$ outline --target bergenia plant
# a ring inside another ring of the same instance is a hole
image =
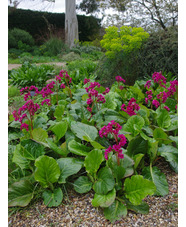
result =
[[[30,131],[30,135],[32,139],[33,122],[33,117],[34,115],[40,107],[37,103],[34,104],[33,100],[29,100],[17,111],[13,111],[13,117],[15,118],[15,122],[16,121],[20,120],[19,121],[21,124],[21,131],[24,127],[27,131]],[[29,124],[26,124],[24,121],[23,123],[24,119],[27,119]]]
[[[87,105],[87,109],[91,114],[91,118],[93,114],[93,107],[96,106],[97,110],[99,110],[98,105],[98,104],[103,103],[107,102],[106,101],[104,96],[102,96],[106,94],[110,91],[109,88],[105,88],[107,89],[101,94],[96,90],[95,91],[96,86],[98,89],[100,86],[101,85],[97,82],[91,82],[89,87],[85,87],[86,92],[87,92],[89,97],[86,102],[88,106]],[[86,85],[87,82],[88,81],[84,81]]]
[[[132,97],[128,103],[128,105],[127,107],[124,103],[123,105],[122,103],[121,110],[125,112],[130,116],[136,115],[136,112],[134,111],[138,111],[140,108],[140,106],[136,103],[136,99],[133,98]]]
[[[118,88],[121,90],[125,89],[124,88],[123,84],[126,82],[121,76],[116,76],[115,78],[118,84]]]
[[[26,87],[21,89],[20,91],[20,95],[23,95],[24,93],[24,100],[26,101],[30,98],[34,96],[36,96],[41,93],[39,92],[38,88],[33,85],[29,86],[31,87]]]
[[[122,134],[119,134],[119,132],[122,128],[120,124],[119,124],[113,120],[106,125],[107,126],[102,127],[100,131],[99,132],[99,136],[101,137],[105,137],[107,138],[110,133],[114,138],[115,142],[116,143],[112,146],[109,146],[105,151],[104,155],[106,160],[108,160],[108,153],[112,152],[111,151],[116,155],[118,167],[120,164],[120,159],[122,159],[124,158],[124,154],[122,152],[122,147],[124,147],[127,142],[127,141],[126,137]]]

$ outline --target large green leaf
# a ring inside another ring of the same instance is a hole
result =
[[[156,187],[156,190],[155,195],[162,196],[164,196],[168,194],[169,192],[169,188],[165,174],[163,173],[155,166],[151,168],[149,165],[148,167],[144,167],[142,171],[142,175],[147,179],[153,181]]]
[[[133,166],[134,164],[134,160],[131,158],[126,154],[124,154],[124,159],[120,159],[120,166],[118,166],[116,157],[115,155],[111,155],[113,156],[108,160],[108,164],[109,166],[112,170],[115,178],[119,179],[118,180],[122,178],[127,177],[133,174],[134,172]]]
[[[97,176],[97,180],[94,184],[93,188],[96,193],[99,194],[104,194],[104,195],[106,194],[114,188],[115,182],[114,177],[113,177],[111,169],[107,167],[103,167],[105,168],[100,169]]]
[[[8,133],[8,143],[13,140],[15,140],[19,139],[21,139],[19,138],[23,136],[23,132],[21,130],[20,132],[16,132]]]
[[[151,164],[157,157],[158,145],[158,141],[153,142],[149,141],[148,142],[148,152],[147,152],[149,156]]]
[[[36,169],[35,174],[34,176],[36,181],[40,182],[41,184],[44,188],[48,187],[51,183],[56,183],[60,175],[60,169],[55,159],[51,157],[45,156],[40,156],[35,162]]]
[[[48,190],[44,191],[42,195],[44,200],[44,204],[49,207],[56,207],[60,205],[63,199],[63,193],[61,189],[59,188],[55,188],[53,192]]]
[[[129,142],[127,149],[127,154],[131,157],[135,155],[140,153],[142,154],[146,154],[148,150],[148,141],[143,139],[141,136],[138,136],[134,138]]]
[[[169,127],[171,123],[171,119],[167,110],[163,109],[159,111],[158,110],[157,120],[158,126],[162,128],[167,128]]]
[[[9,189],[8,190],[8,205],[9,207],[18,206],[24,207],[28,205],[33,197],[34,191],[34,186],[30,181],[26,180],[21,180],[18,182],[13,183]]]
[[[80,163],[80,161],[74,158],[60,158],[62,159],[58,159],[57,162],[60,168],[60,176],[58,182],[61,183],[66,183],[66,179],[67,177],[77,173],[82,168],[83,162],[82,160]]]
[[[39,128],[46,129],[47,127],[46,122],[47,124],[48,119],[47,115],[42,116],[40,112],[40,115],[36,116],[35,120],[34,118],[34,123],[33,127],[35,128]]]
[[[47,140],[46,138],[46,143],[47,141],[46,146],[48,147],[52,150],[58,154],[63,156],[67,156],[68,152],[60,147],[57,146],[52,140],[48,138]]]
[[[138,153],[140,154],[136,154],[133,158],[135,163],[134,166],[135,171],[136,170],[139,164],[144,156],[144,154]]]
[[[50,127],[49,127],[48,131],[51,130],[56,135],[57,139],[58,142],[65,134],[68,128],[68,123],[65,121],[60,121],[62,122],[58,122]]]
[[[109,93],[105,95],[105,99],[106,101],[102,106],[102,108],[106,108],[110,109],[115,110],[117,106],[117,104],[115,100],[115,93],[110,91]]]
[[[92,149],[82,144],[75,141],[76,140],[72,140],[68,143],[68,147],[69,151],[73,153],[74,154],[82,156],[86,156],[89,152],[89,151]]]
[[[48,134],[47,133],[44,129],[40,128],[35,128],[32,132],[33,139],[38,142],[44,142],[45,144],[47,137],[48,139]]]
[[[93,150],[87,155],[85,159],[84,164],[85,167],[87,172],[90,173],[96,173],[100,166],[100,165],[103,161],[104,160],[103,155],[101,150],[97,150],[95,149]]]
[[[54,114],[54,118],[55,117],[57,121],[61,121],[62,119],[62,117],[64,113],[65,106],[61,105],[58,105],[55,110]]]
[[[135,115],[131,116],[127,121],[127,123],[123,126],[123,130],[132,134],[132,136],[135,136],[139,134],[142,128],[145,124],[145,122],[143,118],[139,116]]]
[[[123,217],[124,218],[127,214],[127,207],[121,202],[117,200],[115,200],[109,207],[105,208],[104,207],[104,212],[105,218],[109,220],[109,221],[113,223],[114,222],[117,220],[119,220]]]
[[[30,164],[30,160],[27,159],[24,155],[23,147],[19,144],[16,147],[16,148],[13,154],[12,162],[16,163],[21,169],[28,169]]]
[[[164,157],[166,161],[168,161],[172,169],[177,173],[178,173],[178,149],[170,145],[164,145],[163,143],[162,147],[160,147],[159,146],[158,151],[162,157]]]
[[[30,139],[26,140],[24,140],[20,143],[23,148],[24,146],[24,157],[30,160],[36,160],[39,156],[44,155],[45,151],[44,150],[44,146]]]
[[[74,188],[76,192],[81,193],[86,193],[91,190],[92,186],[92,183],[87,176],[82,176],[78,178],[74,183]]]
[[[168,135],[163,131],[164,130],[160,128],[156,128],[153,132],[153,137],[158,141],[160,146],[161,146],[162,143],[167,144],[172,142],[170,141],[172,140],[168,139]]]
[[[153,182],[143,178],[143,176],[139,175],[134,175],[136,176],[132,176],[131,179],[129,178],[126,179],[124,183],[124,189],[126,198],[128,198],[130,202],[134,205],[140,205],[143,199],[148,195],[152,195],[155,193],[156,189],[156,187]]]
[[[149,206],[146,202],[142,201],[143,202],[139,205],[134,205],[129,201],[126,202],[127,209],[131,210],[137,213],[144,214],[148,214],[149,212]]]
[[[100,195],[95,193],[94,197],[92,201],[92,205],[95,207],[109,207],[114,201],[116,197],[116,190],[114,189],[111,191],[107,193],[109,194],[104,195]]]
[[[86,140],[83,138],[86,137],[90,140],[88,141],[94,141],[98,135],[98,130],[93,126],[88,125],[80,122],[73,122],[71,125],[71,129],[74,134],[79,138],[82,140]]]
[[[116,111],[112,110],[108,109],[110,110],[107,110],[104,117],[105,117],[105,125],[107,124],[112,120],[116,121],[117,123],[122,124],[126,122],[126,118],[121,115],[121,114]]]

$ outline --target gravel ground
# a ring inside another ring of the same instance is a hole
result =
[[[150,206],[149,214],[147,215],[136,214],[136,213],[129,211],[125,218],[112,224],[107,220],[104,217],[103,213],[101,209],[94,208],[91,203],[93,196],[93,192],[88,192],[90,193],[80,195],[73,191],[68,192],[68,198],[65,196],[63,204],[56,208],[46,208],[42,201],[37,202],[13,215],[9,219],[9,226],[21,226],[25,227],[29,226],[34,227],[38,226],[43,227],[57,226],[78,227],[99,227],[103,226],[112,227],[122,226],[133,227],[138,226],[149,227],[153,226],[164,227],[174,227],[178,226],[178,175],[171,170],[166,162],[161,160],[157,165],[166,175],[169,186],[169,193],[167,196],[163,197],[148,196],[145,200]]]

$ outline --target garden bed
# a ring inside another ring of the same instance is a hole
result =
[[[61,62],[51,62],[47,63],[36,63],[36,65],[48,64],[53,65],[59,66],[63,68],[66,64],[67,63]],[[16,69],[22,66],[22,64],[8,64],[8,70]]]
[[[171,170],[167,162],[166,163],[163,158],[158,161],[156,166],[165,174],[169,185],[169,194],[163,197],[149,196],[143,200],[148,203],[150,208],[149,210],[149,214],[144,215],[135,213],[131,211],[129,211],[127,216],[119,221],[117,221],[112,225],[110,221],[106,220],[101,209],[94,208],[91,203],[94,196],[93,191],[85,194],[77,194],[74,190],[68,191],[68,197],[66,194],[62,204],[55,208],[47,208],[44,204],[42,200],[36,202],[32,204],[28,207],[18,211],[9,218],[9,226],[33,226],[31,227],[40,226],[44,227],[55,226],[67,226],[72,227],[79,226],[106,226],[110,227],[115,226],[132,226],[130,227],[139,226],[161,226],[174,227],[178,226],[178,198],[177,194],[178,190],[178,174]]]

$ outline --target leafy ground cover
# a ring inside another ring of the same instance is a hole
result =
[[[165,196],[169,193],[168,183],[165,174],[155,165],[159,157],[163,157],[174,171],[178,172],[178,120],[177,105],[178,99],[177,94],[178,80],[169,80],[159,72],[154,73],[151,80],[145,81],[136,81],[133,87],[126,85],[124,78],[117,76],[115,81],[110,88],[104,87],[91,75],[82,77],[69,73],[65,70],[61,70],[55,79],[42,88],[32,85],[22,87],[20,91],[24,104],[18,109],[13,111],[9,118],[9,207],[25,207],[36,198],[42,198],[44,203],[48,207],[55,207],[60,205],[63,201],[66,188],[71,187],[79,194],[83,194],[93,190],[94,196],[91,202],[93,206],[102,208],[106,219],[113,222],[127,215],[128,209],[144,214],[148,213],[149,207],[147,203],[143,201],[148,195]]]

